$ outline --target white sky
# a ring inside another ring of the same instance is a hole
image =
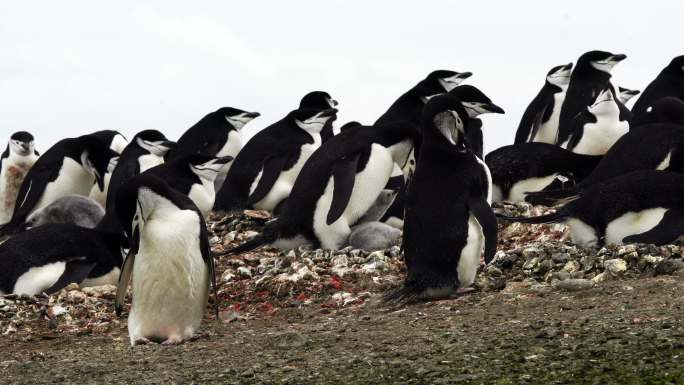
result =
[[[354,119],[370,125],[396,98],[433,69],[450,69],[475,73],[466,83],[476,85],[508,113],[485,117],[485,151],[511,143],[522,112],[541,86],[546,72],[554,65],[570,62],[586,50],[601,49],[629,55],[614,71],[614,84],[642,90],[674,56],[683,54],[681,19],[684,14],[684,1],[575,1],[416,1],[383,0],[200,1],[97,2],[64,0],[35,2],[3,1],[0,6],[0,139],[19,129],[33,132],[40,151],[62,138],[102,129],[117,129],[129,137],[142,129],[159,129],[172,140],[210,111],[226,105],[262,113],[243,130],[247,138],[296,107],[302,95],[311,90],[326,90],[340,102],[339,124]]]

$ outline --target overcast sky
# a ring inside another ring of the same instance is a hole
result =
[[[673,57],[683,53],[681,19],[684,14],[684,1],[601,2],[597,1],[471,1],[285,1],[167,1],[138,2],[50,1],[36,2],[3,1],[0,7],[0,128],[3,139],[19,129],[33,132],[39,149],[44,150],[59,139],[102,129],[117,129],[129,137],[143,129],[160,129],[172,140],[210,111],[227,105],[263,114],[243,129],[247,138],[296,107],[302,95],[311,90],[326,90],[340,102],[339,124],[352,119],[371,124],[397,97],[435,68],[474,72],[468,83],[477,86],[507,111],[506,115],[484,117],[486,151],[511,143],[522,112],[540,88],[549,67],[575,60],[584,50],[601,49],[629,55],[614,70],[614,84],[642,90]]]

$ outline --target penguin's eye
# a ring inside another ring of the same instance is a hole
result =
[[[415,160],[411,159],[409,163],[412,165],[415,165]]]

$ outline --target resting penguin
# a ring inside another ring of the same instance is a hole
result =
[[[408,173],[412,172],[411,167],[406,167],[414,147],[421,141],[418,127],[408,122],[398,122],[384,126],[358,126],[350,128],[333,137],[311,156],[303,168],[277,219],[266,226],[261,234],[228,252],[228,254],[239,254],[269,243],[283,250],[288,250],[307,244],[328,249],[339,249],[347,243],[352,228],[377,201],[378,196],[385,190],[395,164]]]
[[[317,150],[321,144],[320,132],[327,122],[335,116],[337,109],[298,109],[291,112],[284,118],[259,132],[248,142],[235,159],[223,185],[216,197],[215,209],[229,211],[242,210],[249,207],[272,211],[287,198],[300,171],[313,152]]]
[[[22,131],[16,132],[11,136],[8,144],[0,159],[0,224],[7,223],[11,218],[21,185],[28,172],[38,158],[38,154],[34,147],[34,138],[30,133]]]
[[[102,207],[106,207],[107,195],[112,174],[118,163],[119,155],[111,158],[106,171],[104,178],[104,186],[102,190],[98,187],[97,183],[94,183],[88,196],[95,201],[99,203]]]
[[[321,91],[312,91],[303,97],[300,102],[299,109],[317,109],[322,110],[330,108],[335,108],[339,103],[331,97],[327,92]],[[324,142],[334,135],[333,128],[333,121],[337,118],[334,117],[327,121],[321,131],[321,140]]]
[[[52,223],[68,223],[87,228],[95,228],[104,216],[105,212],[104,208],[97,202],[87,197],[78,195],[70,195],[58,199],[50,204],[40,209],[35,211],[27,218],[26,223],[27,227],[37,227]]]
[[[540,142],[554,144],[557,138],[560,113],[566,94],[570,80],[573,63],[553,67],[547,74],[545,84],[524,112],[517,130],[514,143],[516,144],[528,142]]]
[[[480,164],[465,138],[469,117],[460,100],[453,95],[448,94],[434,97],[427,104],[423,113],[423,139],[415,172],[409,184],[404,225],[403,244],[407,275],[404,286],[386,297],[387,300],[403,303],[418,299],[433,299],[446,297],[472,284],[484,249],[485,263],[489,263],[495,254],[497,241],[497,226],[495,216],[488,203],[487,194],[482,188]]]
[[[85,135],[77,138],[64,139],[58,142],[49,149],[37,160],[24,179],[17,196],[17,204],[14,209],[11,220],[0,229],[0,235],[11,235],[24,229],[25,221],[30,214],[39,209],[46,206],[60,198],[69,195],[88,195],[94,179],[101,190],[105,186],[103,177],[110,159],[117,154],[111,150],[101,141],[90,135]]]
[[[491,152],[485,157],[485,161],[491,171],[493,187],[493,202],[509,201],[516,202],[525,201],[525,193],[541,191],[545,189],[559,189],[573,186],[581,181],[589,175],[603,157],[577,154],[552,144],[537,142],[529,142],[503,147]]]
[[[592,105],[582,112],[573,118],[572,127],[572,131],[565,142],[560,146],[579,154],[594,155],[603,155],[612,147],[617,140],[629,131],[629,121],[621,116],[620,103],[615,99],[612,89],[608,88],[601,91]]]
[[[684,125],[684,101],[674,97],[665,97],[654,102],[642,112],[636,114],[630,121],[630,127],[636,127],[642,125],[653,123],[671,123]]]
[[[220,158],[208,155],[194,154],[175,159],[150,169],[144,174],[155,176],[164,181],[176,190],[189,197],[198,208],[203,215],[208,215],[214,205],[215,197],[214,182],[217,176],[225,164],[232,161],[232,157],[228,156]]]
[[[202,320],[209,293],[210,285],[215,289],[214,260],[211,254],[206,226],[203,216],[188,197],[173,189],[163,181],[151,175],[142,174],[132,179],[123,186],[117,195],[117,214],[130,241],[131,247],[123,265],[115,301],[117,315],[121,314],[124,299],[130,280],[133,291],[132,302],[128,319],[128,328],[131,345],[153,341],[169,344],[177,344],[193,336]]]
[[[641,92],[638,90],[633,90],[622,87],[618,87],[618,97],[619,101],[623,104],[627,104],[627,102],[633,98]]]
[[[645,112],[646,109],[659,99],[666,97],[675,97],[684,100],[684,55],[674,58],[646,88],[633,106],[632,111],[635,115]]]
[[[684,126],[667,123],[655,123],[634,127],[616,142],[587,177],[574,187],[558,190],[550,190],[527,194],[525,200],[534,204],[555,205],[574,198],[581,191],[595,184],[638,170],[664,170],[680,172],[684,172]]]
[[[572,122],[574,117],[578,114],[585,111],[596,99],[599,93],[606,89],[615,90],[610,82],[611,75],[610,72],[615,65],[626,58],[626,55],[620,54],[616,55],[608,52],[600,51],[591,51],[580,56],[572,72],[569,85],[560,112],[558,134],[556,144],[564,143],[572,133],[573,129]]]
[[[684,198],[681,193],[684,189],[684,175],[665,171],[655,171],[649,170],[633,172],[601,183],[581,192],[577,198],[559,209],[555,213],[537,217],[499,217],[506,220],[537,224],[548,223],[564,223],[569,225],[573,242],[583,246],[600,246],[607,244],[642,243],[661,245],[671,243],[684,234]]]
[[[112,150],[118,154],[121,154],[124,149],[128,144],[127,140],[122,134],[117,131],[111,130],[103,130],[92,133],[92,135],[102,141]]]
[[[462,73],[446,70],[437,70],[432,72],[424,79],[398,98],[380,118],[375,122],[375,126],[388,124],[399,121],[407,121],[416,125],[420,125],[422,109],[428,99],[438,94],[450,91],[473,74],[469,72],[462,72]]]
[[[55,293],[71,283],[76,283],[83,287],[116,284],[119,276],[119,269],[123,261],[119,247],[118,236],[70,224],[49,224],[37,227],[15,235],[0,245],[0,295],[11,294],[37,295],[44,292],[50,294]]]
[[[371,251],[376,250],[382,250],[398,244],[401,237],[401,230],[384,223],[375,221],[376,222],[366,222],[353,227],[349,239],[349,246],[355,249],[359,249]]]

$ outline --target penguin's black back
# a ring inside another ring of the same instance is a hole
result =
[[[669,65],[662,70],[659,74],[646,88],[641,94],[631,110],[635,115],[645,113],[646,109],[659,99],[670,96],[684,100],[684,55],[673,59]]]
[[[544,85],[528,106],[524,112],[516,132],[514,143],[517,144],[526,142],[530,137],[534,127],[539,124],[543,124],[544,122],[548,121],[553,111],[553,106],[555,102],[553,95],[563,90],[561,88],[546,81]],[[539,122],[535,121],[539,116],[539,114],[543,114]]]

